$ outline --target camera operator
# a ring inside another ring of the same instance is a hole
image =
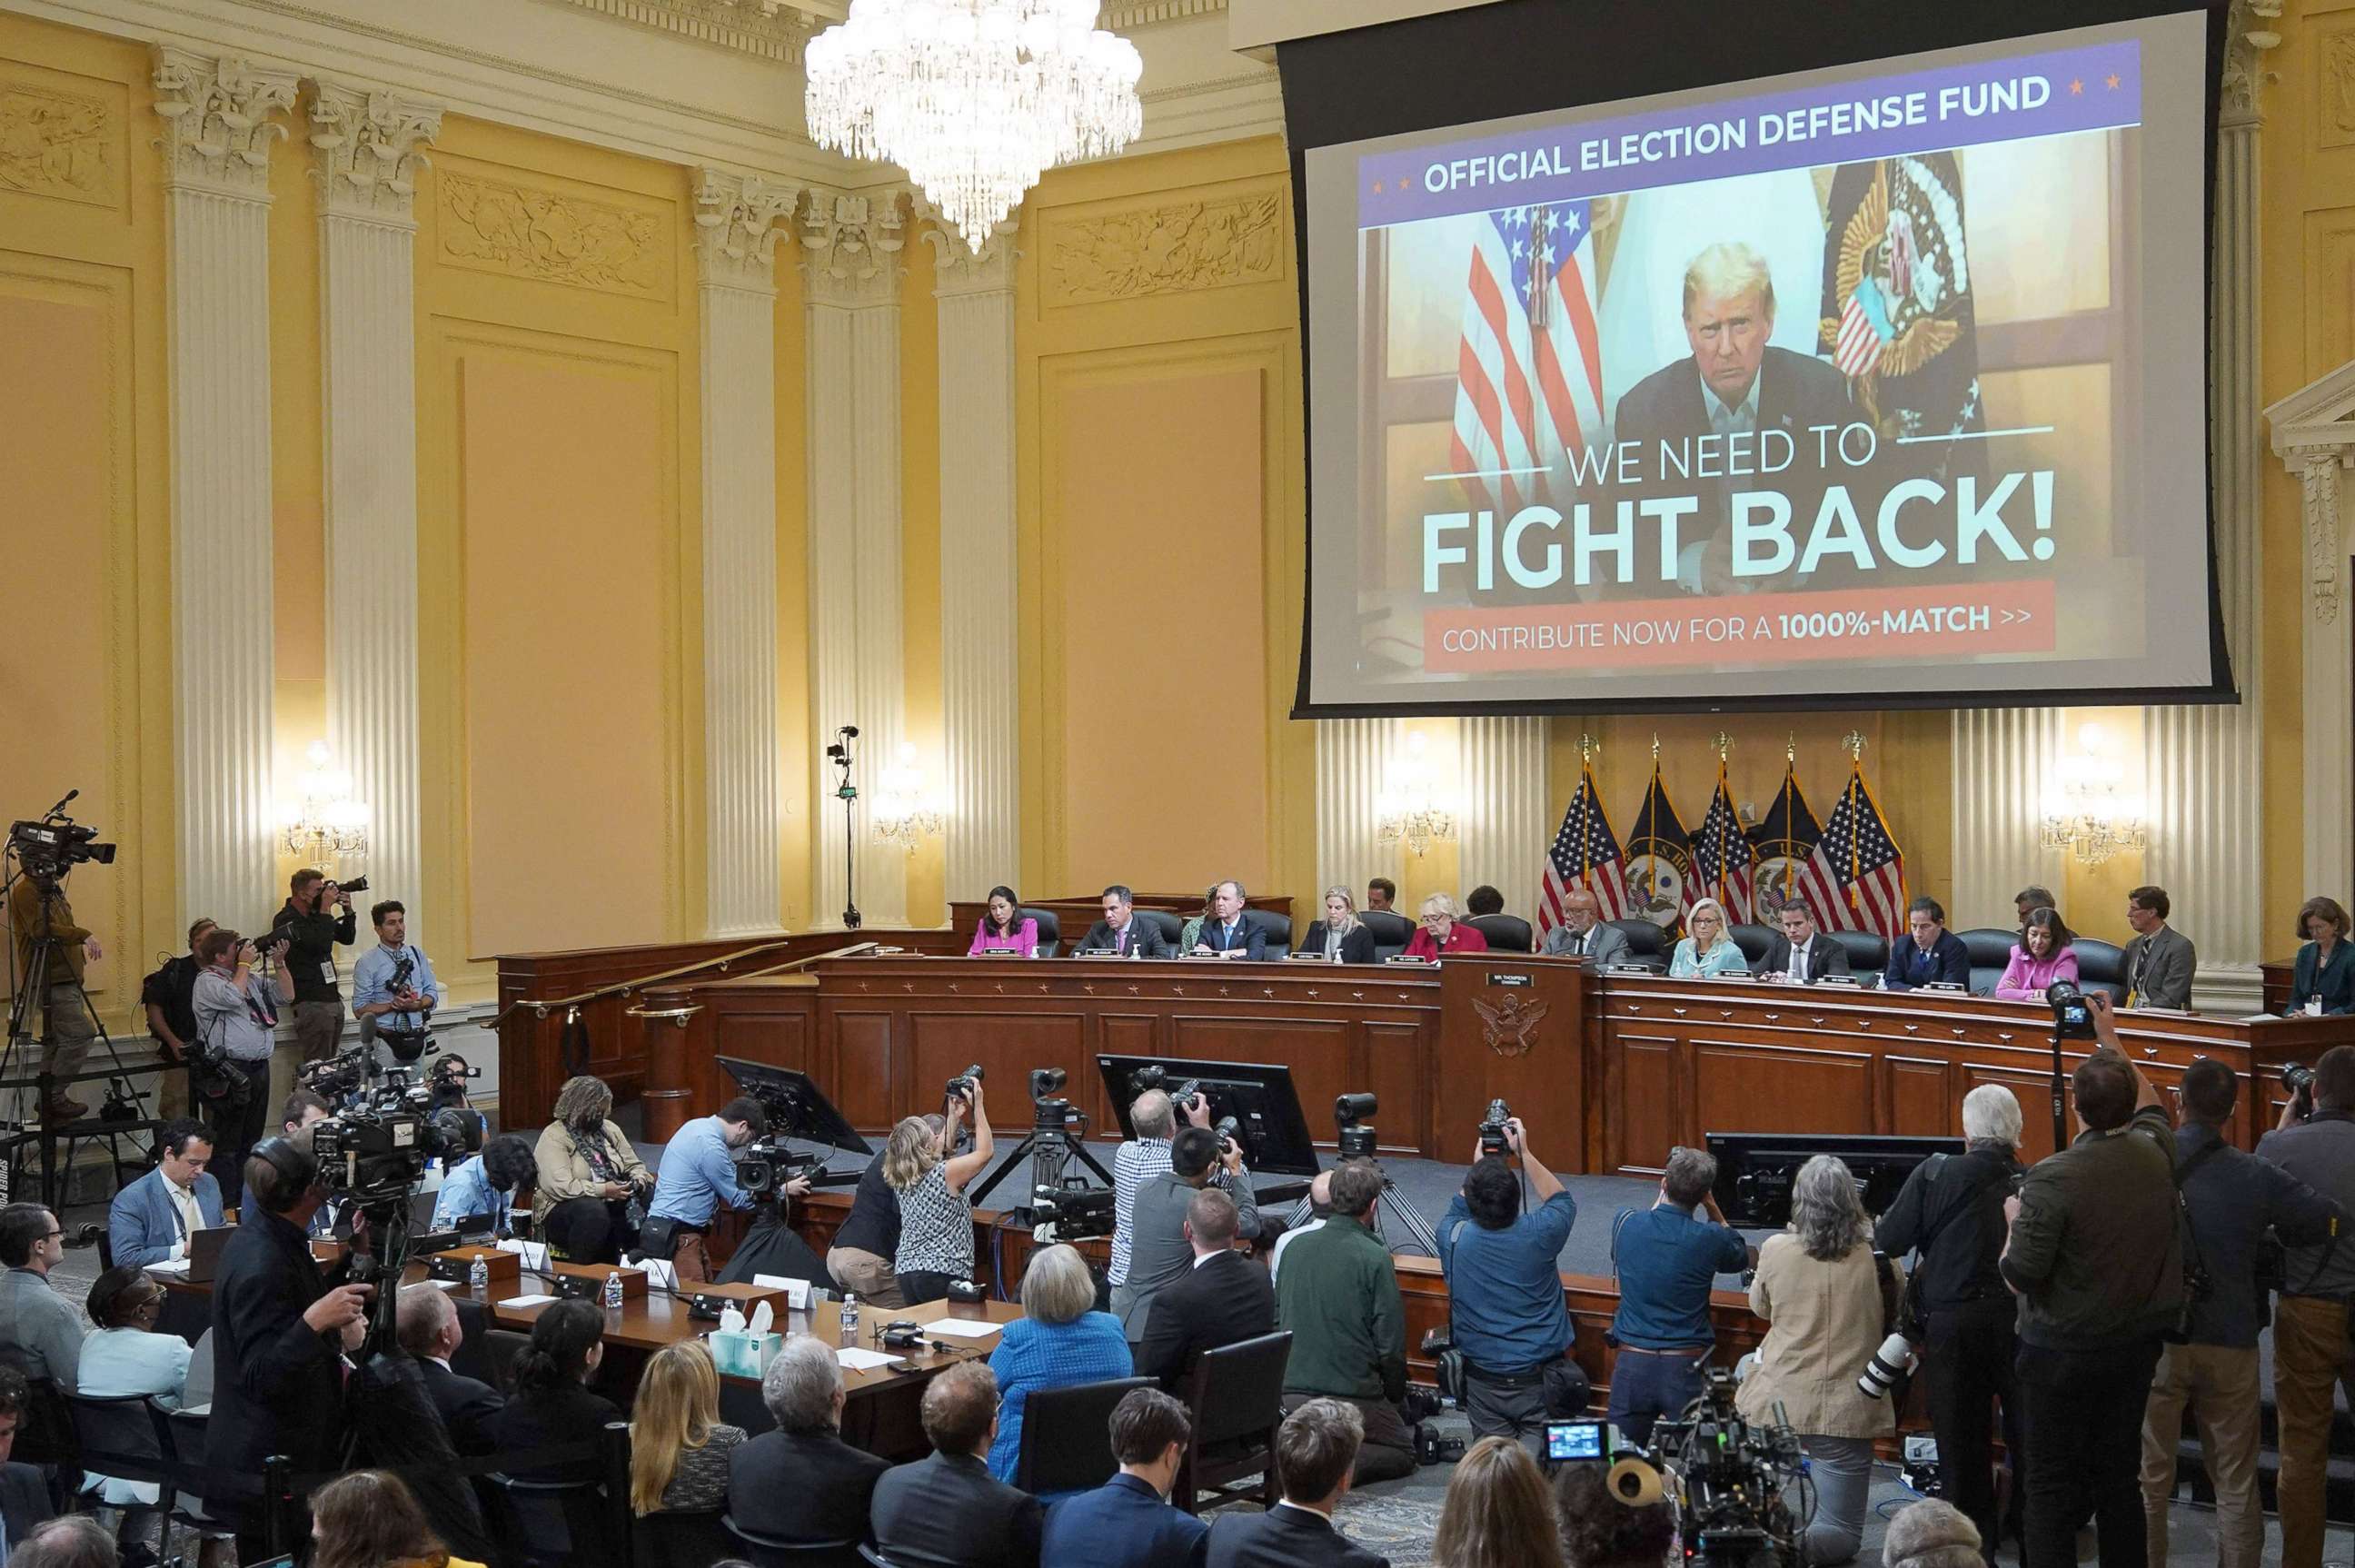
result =
[[[2355,1328],[2355,1248],[2343,1218],[2334,1234],[2318,1243],[2287,1247],[2274,1327],[2273,1376],[2278,1420],[2279,1489],[2283,1568],[2317,1568],[2321,1560],[2328,1452],[2334,1418],[2334,1387],[2348,1359],[2350,1329]],[[2355,1047],[2338,1046],[2324,1053],[2315,1064],[2310,1087],[2286,1104],[2277,1126],[2260,1140],[2256,1153],[2338,1205],[2342,1213],[2355,1213]]]
[[[2016,1189],[2023,1170],[2016,1156],[2024,1123],[2018,1095],[2002,1084],[1983,1084],[1967,1093],[1961,1108],[1966,1151],[1961,1156],[1934,1155],[1915,1168],[1875,1230],[1877,1248],[1893,1260],[1916,1253],[1907,1295],[1920,1318],[1907,1332],[1920,1332],[1930,1413],[1946,1495],[1975,1524],[1990,1564],[1998,1535],[1992,1458],[1992,1404],[1999,1400],[2015,1477],[2013,1513],[2019,1509],[2018,1404],[2013,1378],[2017,1307],[1997,1264],[2008,1233],[2002,1201]]]
[[[490,1216],[493,1236],[512,1235],[515,1195],[531,1189],[538,1181],[538,1168],[531,1145],[519,1135],[508,1134],[491,1139],[479,1153],[451,1170],[438,1191],[431,1227],[437,1231],[448,1230],[471,1218]]]
[[[462,1054],[445,1051],[440,1055],[426,1077],[430,1110],[453,1109],[477,1130],[468,1137],[471,1147],[488,1135],[488,1117],[472,1104],[465,1086],[469,1079],[480,1075]]]
[[[2165,1335],[2177,1327],[2184,1295],[2183,1247],[2173,1163],[2174,1135],[2156,1089],[2119,1048],[2109,998],[2097,991],[2085,997],[2100,1047],[2074,1070],[2072,1096],[2082,1132],[2072,1145],[2030,1168],[2019,1194],[2005,1202],[2009,1232],[1998,1266],[2020,1302],[2016,1376],[2021,1403],[2026,1500],[2024,1568],[2067,1568],[2075,1563],[2075,1534],[2092,1503],[2105,1568],[2126,1568],[2145,1562],[2146,1532],[2138,1481],[2141,1421]]]
[[[687,1122],[664,1148],[645,1229],[646,1256],[670,1259],[680,1283],[702,1282],[711,1277],[705,1234],[720,1202],[741,1211],[752,1207],[753,1196],[741,1189],[736,1179],[734,1154],[767,1126],[767,1113],[757,1099],[741,1095],[730,1100],[717,1115]],[[799,1176],[779,1188],[784,1197],[806,1196],[812,1185],[806,1176]]]
[[[1178,1111],[1168,1092],[1156,1087],[1138,1094],[1132,1103],[1130,1123],[1135,1136],[1119,1147],[1114,1159],[1115,1228],[1111,1244],[1107,1277],[1112,1314],[1124,1317],[1130,1299],[1127,1285],[1130,1275],[1137,1196],[1146,1183],[1170,1170],[1171,1142],[1176,1131]],[[1209,1127],[1208,1100],[1198,1092],[1182,1110],[1189,1126]]]
[[[212,1300],[215,1383],[206,1448],[207,1464],[224,1473],[260,1475],[264,1459],[274,1453],[300,1456],[301,1468],[334,1464],[345,1434],[342,1355],[362,1345],[373,1285],[343,1283],[342,1268],[324,1274],[311,1255],[305,1228],[326,1196],[311,1149],[313,1132],[305,1127],[292,1137],[268,1137],[252,1149],[240,1178],[252,1200],[220,1258]],[[239,1523],[240,1562],[263,1561],[266,1503],[247,1503]]]
[[[185,1068],[186,1049],[197,1033],[192,998],[195,982],[203,966],[196,950],[204,933],[215,928],[217,922],[201,917],[187,929],[188,952],[165,961],[144,978],[141,999],[150,1031],[165,1069],[158,1080],[158,1115],[166,1121],[186,1114],[191,1108],[188,1083],[175,1069]]]
[[[219,1182],[226,1207],[241,1208],[242,1168],[264,1129],[275,1031],[283,1000],[273,979],[254,970],[260,954],[254,944],[231,929],[218,927],[200,937],[197,954],[204,967],[193,988],[192,1004],[197,1021],[196,1042],[202,1051],[223,1060],[226,1093],[206,1105],[215,1132],[216,1151],[208,1168]]]
[[[1134,1243],[1124,1291],[1114,1295],[1115,1314],[1123,1320],[1132,1348],[1144,1340],[1155,1296],[1194,1267],[1195,1254],[1186,1231],[1187,1213],[1195,1193],[1214,1184],[1213,1174],[1225,1179],[1216,1182],[1236,1200],[1238,1234],[1246,1241],[1258,1238],[1263,1227],[1241,1149],[1232,1137],[1223,1138],[1210,1128],[1188,1126],[1171,1143],[1170,1169],[1150,1179],[1137,1193],[1134,1213]]]
[[[2187,1330],[2162,1351],[2148,1403],[2142,1438],[2142,1485],[2149,1555],[2163,1563],[2186,1405],[2196,1416],[2205,1466],[2216,1489],[2218,1546],[2222,1568],[2258,1568],[2265,1527],[2258,1487],[2260,1380],[2257,1346],[2263,1314],[2256,1272],[2258,1248],[2270,1226],[2285,1245],[2309,1245],[2328,1240],[2339,1215],[2335,1205],[2283,1168],[2232,1146],[2226,1134],[2238,1097],[2237,1074],[2221,1061],[2203,1057],[2185,1072],[2179,1090],[2183,1121],[2176,1135],[2177,1172],[2198,1261],[2211,1285],[2191,1301]]]
[[[292,874],[289,898],[272,921],[272,934],[285,933],[283,973],[292,985],[294,1031],[305,1063],[335,1055],[343,1028],[345,1011],[335,965],[334,945],[352,945],[356,937],[356,918],[349,893],[318,869],[305,868]]]
[[[44,1071],[59,1079],[80,1072],[96,1029],[82,987],[88,964],[102,960],[104,950],[95,934],[76,923],[61,882],[44,904],[40,887],[32,876],[19,876],[10,892],[8,909],[17,977],[28,977],[37,945],[46,936],[51,955],[46,981],[47,995],[38,1000],[47,1054]],[[69,1084],[53,1084],[41,1112],[44,1122],[70,1121],[89,1113],[89,1105],[72,1097]]]
[[[413,1062],[421,1055],[429,1036],[431,1016],[443,997],[425,953],[406,942],[404,904],[389,899],[371,906],[371,919],[379,944],[361,955],[354,965],[353,1011],[367,1030],[372,1019],[374,1038],[383,1041],[398,1061]]]
[[[1565,1357],[1573,1338],[1560,1277],[1559,1255],[1576,1221],[1575,1200],[1530,1147],[1521,1118],[1508,1117],[1502,1127],[1508,1153],[1485,1155],[1476,1142],[1474,1164],[1438,1229],[1440,1259],[1449,1292],[1453,1342],[1464,1358],[1466,1411],[1475,1437],[1499,1435],[1518,1439],[1535,1449],[1549,1418],[1568,1418],[1584,1409],[1587,1381]],[[1536,1207],[1522,1213],[1520,1185],[1510,1161],[1516,1156],[1526,1171]]]
[[[1620,1279],[1620,1299],[1611,1333],[1618,1352],[1611,1381],[1608,1418],[1636,1447],[1648,1444],[1653,1424],[1663,1415],[1677,1416],[1703,1391],[1703,1369],[1716,1348],[1709,1298],[1718,1274],[1744,1270],[1758,1255],[1724,1221],[1712,1195],[1718,1161],[1705,1151],[1680,1147],[1671,1149],[1655,1203],[1648,1211],[1622,1210],[1615,1221],[1611,1253]]]

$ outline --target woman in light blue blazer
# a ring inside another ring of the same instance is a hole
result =
[[[1691,977],[1726,974],[1746,975],[1749,967],[1738,944],[1731,937],[1724,910],[1716,899],[1703,898],[1695,903],[1686,920],[1692,934],[1679,940],[1675,947],[1668,974],[1670,977]]]
[[[176,1334],[155,1332],[155,1323],[165,1296],[164,1287],[138,1266],[118,1264],[100,1275],[85,1301],[94,1327],[84,1341],[78,1371],[78,1393],[91,1398],[150,1397],[167,1409],[178,1406],[185,1392],[193,1354],[190,1344]],[[153,1508],[159,1500],[156,1483],[91,1475],[84,1479],[83,1491],[96,1493],[106,1505],[129,1509]],[[138,1540],[133,1519],[125,1519],[125,1540]]]

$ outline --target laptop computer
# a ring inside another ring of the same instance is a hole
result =
[[[222,1225],[197,1229],[189,1233],[188,1272],[186,1277],[192,1283],[203,1283],[214,1280],[219,1260],[229,1238],[235,1233],[236,1226]]]

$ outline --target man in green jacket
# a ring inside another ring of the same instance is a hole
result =
[[[1402,1300],[1389,1251],[1369,1227],[1384,1179],[1373,1161],[1352,1158],[1337,1166],[1331,1176],[1332,1215],[1320,1229],[1299,1237],[1285,1251],[1293,1264],[1277,1280],[1278,1327],[1294,1335],[1284,1382],[1283,1404],[1287,1413],[1316,1397],[1338,1398],[1359,1408],[1366,1428],[1352,1476],[1355,1486],[1412,1475],[1417,1464],[1412,1431],[1398,1407],[1408,1389]]]

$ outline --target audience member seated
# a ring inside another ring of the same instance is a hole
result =
[[[54,1289],[48,1275],[64,1257],[62,1232],[53,1213],[37,1203],[11,1203],[0,1209],[0,1262],[7,1270],[0,1278],[0,1358],[33,1379],[48,1379],[68,1391],[77,1387],[77,1371],[85,1329],[70,1304]]]
[[[1473,1168],[1439,1224],[1439,1251],[1452,1304],[1453,1341],[1465,1359],[1466,1413],[1475,1436],[1501,1436],[1529,1443],[1536,1453],[1548,1419],[1570,1419],[1582,1411],[1590,1390],[1583,1375],[1567,1358],[1573,1338],[1562,1291],[1559,1258],[1576,1221],[1576,1200],[1529,1147],[1518,1116],[1506,1123],[1507,1156],[1484,1156],[1476,1141]],[[1534,1205],[1524,1213],[1520,1182],[1509,1160],[1517,1155],[1528,1177]]]
[[[1372,1211],[1382,1188],[1383,1175],[1371,1160],[1350,1159],[1335,1168],[1331,1188],[1334,1214],[1323,1228],[1290,1250],[1290,1267],[1277,1283],[1278,1325],[1294,1334],[1284,1376],[1283,1402],[1287,1412],[1319,1400],[1338,1400],[1355,1407],[1355,1485],[1412,1475],[1417,1464],[1412,1434],[1397,1405],[1407,1391],[1403,1312],[1401,1292],[1388,1249],[1369,1230]]]
[[[613,1095],[602,1080],[583,1074],[568,1080],[559,1089],[549,1125],[540,1133],[534,1153],[538,1175],[532,1211],[536,1235],[549,1244],[559,1257],[577,1263],[618,1263],[623,1252],[636,1245],[636,1232],[628,1214],[630,1199],[650,1193],[655,1180],[624,1132],[612,1120]]]
[[[543,1307],[533,1325],[528,1346],[515,1359],[513,1396],[489,1423],[496,1452],[515,1453],[595,1440],[605,1424],[623,1419],[616,1405],[586,1387],[602,1361],[603,1311],[589,1301],[570,1298]],[[594,1456],[572,1461],[509,1470],[512,1477],[544,1481],[598,1480],[603,1470]]]
[[[88,1295],[87,1307],[93,1327],[80,1351],[79,1392],[93,1398],[150,1397],[165,1409],[177,1408],[185,1392],[194,1349],[181,1336],[154,1331],[165,1296],[164,1287],[137,1267],[119,1264],[101,1273]],[[101,1503],[127,1509],[152,1509],[160,1499],[156,1483],[92,1475],[86,1477],[82,1490],[98,1494]],[[125,1516],[124,1539],[131,1541],[144,1533],[146,1521]]]
[[[1570,889],[1562,900],[1563,921],[1548,931],[1540,948],[1546,955],[1589,958],[1597,969],[1631,961],[1625,932],[1600,920],[1599,903],[1590,890],[1581,887]]]
[[[2048,987],[2056,980],[2078,981],[2078,964],[2071,933],[2055,910],[2047,905],[2031,911],[2022,927],[2019,941],[2012,946],[2006,969],[1991,992],[1996,998],[2026,1001],[2044,1001]]]
[[[1353,897],[1348,887],[1337,885],[1327,890],[1324,898],[1324,919],[1309,927],[1296,952],[1342,963],[1367,964],[1376,962],[1374,933],[1358,917]]]
[[[1882,1568],[1981,1568],[1984,1560],[1980,1534],[1971,1520],[1950,1503],[1939,1499],[1922,1499],[1901,1509],[1890,1519],[1881,1550]]]
[[[452,1556],[433,1532],[426,1514],[409,1487],[389,1470],[359,1470],[338,1477],[312,1493],[312,1545],[309,1568],[482,1568],[477,1564]]]
[[[1478,1440],[1455,1467],[1448,1483],[1433,1547],[1433,1568],[1563,1568],[1563,1548],[1553,1497],[1536,1458],[1510,1436],[1492,1435]]]
[[[1039,1553],[1041,1568],[1200,1568],[1208,1526],[1201,1520],[1171,1505],[1168,1498],[1180,1468],[1191,1430],[1188,1411],[1178,1401],[1157,1390],[1137,1389],[1124,1396],[1110,1416],[1109,1434],[1119,1473],[1099,1488],[1070,1497],[1048,1509]]]
[[[1207,1537],[1206,1568],[1389,1568],[1388,1560],[1356,1544],[1334,1528],[1333,1513],[1352,1486],[1365,1429],[1359,1407],[1350,1402],[1323,1398],[1307,1401],[1286,1416],[1277,1434],[1274,1457],[1282,1501],[1261,1514],[1222,1513]]]
[[[108,1234],[112,1260],[117,1264],[139,1266],[187,1256],[189,1232],[223,1224],[223,1206],[218,1180],[205,1168],[214,1150],[210,1136],[202,1123],[185,1117],[166,1123],[157,1134],[158,1166],[120,1189],[109,1208]]]
[[[996,1379],[986,1364],[965,1361],[936,1376],[924,1392],[920,1407],[921,1424],[934,1451],[929,1457],[888,1470],[875,1484],[870,1518],[874,1547],[896,1568],[1034,1568],[1039,1561],[1043,1513],[1039,1500],[992,1477],[985,1462],[998,1428]]]
[[[1504,900],[1500,891],[1492,885],[1483,884],[1473,889],[1465,900],[1465,913],[1467,918],[1477,918],[1504,913]]]
[[[1554,1469],[1552,1484],[1566,1568],[1661,1568],[1676,1544],[1678,1527],[1675,1506],[1665,1499],[1640,1506],[1625,1503],[1606,1488],[1607,1467],[1598,1464],[1567,1464]]]
[[[2127,944],[2120,960],[2129,1007],[2189,1009],[2197,962],[2195,944],[2168,923],[2172,903],[2165,889],[2145,884],[2128,893],[2126,921],[2137,933]]]
[[[2355,958],[2349,957],[2350,916],[2334,899],[2319,896],[2307,900],[2298,915],[2299,934],[2307,939],[2296,954],[2288,1013],[2298,1014],[2311,1009],[2322,1015],[2344,1015],[2355,1011]]]
[[[1171,1392],[1180,1392],[1201,1353],[1274,1331],[1275,1296],[1267,1271],[1233,1247],[1240,1220],[1231,1195],[1213,1187],[1198,1191],[1188,1204],[1184,1230],[1194,1257],[1188,1273],[1158,1292],[1135,1358],[1135,1374],[1156,1378]]]
[[[1082,944],[1083,950],[1110,950],[1122,957],[1159,958],[1170,955],[1156,923],[1137,920],[1133,891],[1125,885],[1114,884],[1104,889],[1102,897],[1103,917],[1090,927]]]
[[[1027,1398],[1031,1392],[1130,1377],[1133,1371],[1132,1356],[1119,1319],[1094,1309],[1096,1284],[1081,1254],[1069,1244],[1056,1244],[1032,1253],[1024,1269],[1020,1290],[1024,1316],[1006,1325],[988,1361],[1000,1392],[999,1430],[987,1457],[989,1470],[997,1479],[1011,1481],[1018,1467]]]
[[[478,1154],[466,1159],[449,1173],[436,1196],[432,1229],[450,1230],[464,1220],[488,1215],[493,1236],[508,1236],[514,1233],[513,1213],[517,1194],[532,1189],[538,1181],[538,1167],[531,1145],[519,1135],[506,1134],[490,1139]]]
[[[994,1154],[994,1139],[986,1115],[983,1085],[976,1080],[965,1096],[953,1098],[938,1132],[926,1118],[906,1117],[896,1127],[886,1147],[885,1177],[900,1202],[901,1230],[894,1259],[895,1275],[903,1302],[911,1307],[945,1298],[950,1280],[970,1277],[974,1261],[974,1220],[965,1187],[986,1169]],[[975,1128],[973,1147],[962,1155],[947,1156],[956,1140],[958,1125],[969,1110]]]
[[[481,1456],[496,1450],[493,1424],[506,1401],[486,1382],[454,1372],[450,1362],[463,1341],[463,1330],[451,1296],[437,1285],[421,1282],[402,1287],[396,1302],[396,1332],[399,1344],[418,1363],[427,1397],[440,1417],[455,1452],[464,1457]]]
[[[1717,1275],[1742,1270],[1754,1257],[1740,1234],[1725,1224],[1712,1195],[1718,1163],[1707,1151],[1679,1147],[1670,1150],[1655,1203],[1648,1211],[1621,1210],[1614,1221],[1611,1255],[1621,1286],[1613,1328],[1619,1348],[1610,1387],[1608,1418],[1636,1447],[1646,1445],[1658,1417],[1680,1413],[1703,1389],[1703,1370],[1716,1347],[1708,1303]]]
[[[873,1156],[859,1178],[849,1213],[837,1232],[825,1258],[828,1273],[840,1289],[879,1307],[903,1307],[893,1265],[901,1232],[900,1201],[885,1176],[889,1147]],[[945,1119],[935,1113],[921,1119],[936,1136]]]
[[[1038,956],[1039,938],[1037,921],[1023,915],[1017,894],[1010,888],[1001,885],[990,889],[985,912],[978,923],[967,955],[1010,955],[1028,958]]]
[[[1753,1365],[1737,1392],[1738,1409],[1753,1423],[1786,1419],[1803,1442],[1813,1477],[1817,1506],[1805,1537],[1808,1563],[1837,1565],[1854,1559],[1861,1542],[1875,1440],[1895,1430],[1891,1400],[1872,1398],[1859,1389],[1854,1369],[1864,1366],[1894,1326],[1902,1279],[1896,1264],[1875,1255],[1872,1228],[1848,1166],[1833,1156],[1817,1155],[1803,1165],[1793,1185],[1790,1227],[1763,1244],[1750,1296],[1752,1310],[1770,1324]]]
[[[1759,979],[1807,985],[1828,976],[1849,977],[1853,974],[1847,951],[1836,942],[1823,939],[1811,907],[1802,898],[1787,899],[1776,916],[1781,929],[1753,972]]]
[[[1704,898],[1695,902],[1686,918],[1690,934],[1677,941],[1668,973],[1672,979],[1720,975],[1748,975],[1749,965],[1737,942],[1732,936],[1723,907],[1715,899]]]
[[[1321,1230],[1331,1215],[1331,1170],[1326,1169],[1318,1172],[1311,1180],[1308,1197],[1308,1219],[1295,1227],[1288,1228],[1278,1236],[1269,1255],[1269,1278],[1272,1288],[1279,1274],[1281,1263],[1286,1249],[1298,1237]]]
[[[114,1541],[94,1518],[82,1514],[70,1514],[38,1525],[10,1552],[7,1561],[17,1568],[119,1568],[121,1555]]]
[[[690,1339],[666,1345],[648,1360],[631,1409],[631,1499],[634,1513],[641,1516],[660,1511],[701,1511],[721,1509],[730,1495],[733,1450],[747,1440],[742,1428],[719,1421],[719,1378],[709,1349],[701,1339]]]
[[[1113,1302],[1131,1344],[1143,1343],[1158,1293],[1181,1280],[1194,1265],[1196,1254],[1187,1231],[1188,1211],[1196,1193],[1216,1184],[1223,1187],[1236,1200],[1238,1235],[1254,1239],[1263,1228],[1239,1145],[1207,1127],[1189,1125],[1181,1130],[1170,1145],[1170,1168],[1141,1186],[1135,1200],[1127,1278]]]
[[[1184,951],[1193,955],[1259,960],[1266,956],[1266,937],[1263,929],[1248,916],[1246,894],[1241,883],[1228,880],[1213,886],[1208,914]]]
[[[53,1510],[42,1471],[36,1466],[11,1460],[14,1442],[28,1408],[29,1391],[25,1375],[13,1367],[0,1364],[0,1529],[5,1529],[5,1541],[25,1541],[35,1527],[52,1517]]]
[[[847,1393],[836,1348],[809,1334],[789,1334],[762,1378],[762,1398],[776,1426],[731,1450],[729,1468],[728,1509],[739,1527],[762,1537],[803,1545],[861,1541],[869,1539],[870,1505],[876,1482],[890,1467],[886,1460],[844,1443],[838,1430]]]
[[[1910,989],[1931,984],[1951,984],[1966,988],[1970,978],[1967,946],[1945,928],[1945,912],[1935,900],[1922,896],[1912,901],[1908,910],[1910,938],[1893,943],[1883,976],[1883,987],[1893,990]]]
[[[1434,960],[1446,954],[1486,952],[1487,942],[1481,933],[1457,919],[1454,899],[1444,892],[1429,895],[1421,904],[1419,927],[1404,950],[1403,957]]]

